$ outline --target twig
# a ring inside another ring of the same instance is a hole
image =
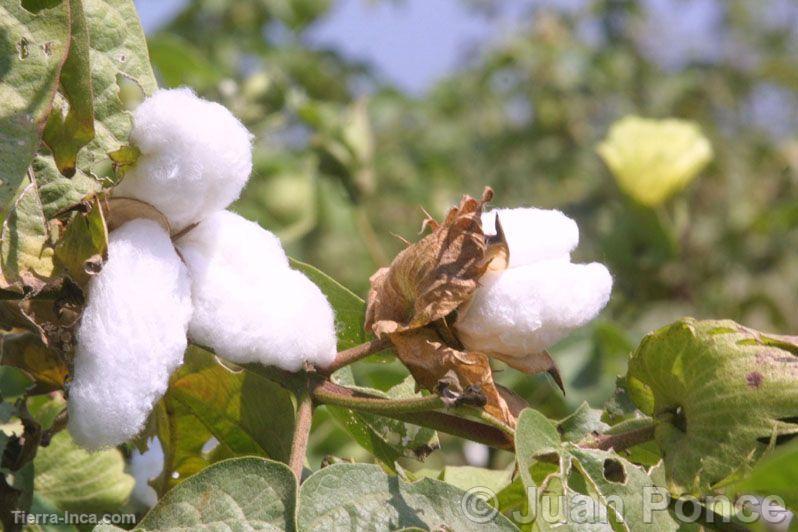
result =
[[[311,394],[316,403],[339,406],[363,412],[368,412],[413,424],[430,428],[500,449],[513,450],[514,444],[512,436],[494,427],[481,423],[434,410],[444,406],[436,396],[405,400],[389,400],[349,389],[323,380],[312,389]]]
[[[332,364],[321,372],[328,375],[343,367],[353,363],[368,356],[379,352],[387,348],[391,345],[390,341],[386,338],[375,339],[346,350],[337,353],[336,357]]]
[[[616,434],[604,434],[596,436],[592,440],[580,446],[592,449],[621,451],[649,441],[655,438],[655,425],[651,424],[643,427]]]
[[[297,413],[291,447],[289,462],[289,466],[292,470],[297,478],[297,482],[301,482],[301,477],[304,465],[311,425],[312,419],[312,408],[313,408],[311,396],[306,387],[297,395]]]

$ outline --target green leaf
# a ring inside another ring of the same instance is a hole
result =
[[[40,447],[34,461],[35,469],[34,485],[36,493],[50,501],[61,510],[76,512],[106,512],[116,510],[127,501],[134,484],[134,479],[124,472],[124,460],[119,450],[111,449],[90,453],[77,446],[66,432],[61,432],[53,437],[48,447]]]
[[[3,223],[0,245],[0,267],[7,282],[37,288],[41,287],[54,270],[53,257],[53,249],[50,244],[49,232],[35,183],[30,183],[23,189]]]
[[[394,461],[403,456],[424,460],[429,454],[440,446],[436,431],[389,418],[327,405],[327,409],[357,443],[390,469],[395,471]],[[415,392],[412,377],[408,377],[405,381],[392,388],[386,393],[371,389],[366,389],[369,393],[387,398],[407,398],[421,396]],[[355,386],[350,367],[345,367],[335,373],[332,380],[337,383],[346,386]]]
[[[280,531],[292,531],[296,529],[295,518],[297,499],[296,479],[290,469],[284,464],[260,458],[249,457],[226,460],[213,465],[188,479],[165,495],[153,509],[146,515],[137,528],[141,530],[217,530],[221,528],[230,530],[261,529]]]
[[[603,432],[610,427],[601,420],[602,411],[590,407],[587,402],[583,402],[573,413],[560,421],[557,425],[557,429],[564,441],[577,442],[583,439],[590,434]]]
[[[219,70],[196,48],[189,42],[175,34],[167,33],[161,33],[148,39],[149,50],[152,64],[167,87],[190,86],[200,91],[205,88],[209,88],[219,81],[221,76]]]
[[[712,159],[713,153],[710,143],[702,134],[698,125],[692,122],[674,119],[652,120],[628,115],[613,125],[606,140],[598,148],[598,152],[612,171],[620,188],[636,201],[647,206],[656,206],[687,186]]]
[[[77,213],[70,222],[55,248],[55,263],[67,273],[78,286],[85,287],[91,274],[97,273],[102,266],[103,260],[107,252],[108,240],[108,233],[101,205],[98,198],[91,205],[88,213]]]
[[[627,379],[632,398],[644,412],[657,420],[656,441],[662,450],[670,489],[677,495],[684,493],[701,494],[734,473],[746,470],[769,445],[798,432],[798,341],[793,337],[770,336],[741,326],[732,321],[702,321],[686,318],[646,336],[631,357]]]
[[[519,417],[516,438],[516,456],[521,478],[526,488],[534,490],[530,495],[537,498],[536,526],[542,530],[560,529],[567,524],[568,530],[584,530],[587,524],[591,530],[610,530],[609,524],[615,523],[620,529],[629,531],[674,530],[678,528],[667,511],[653,512],[650,519],[643,520],[644,489],[654,490],[654,483],[645,470],[612,452],[581,448],[571,442],[562,443],[553,423],[535,410],[525,409]],[[532,477],[533,468],[544,455],[547,459],[553,455],[557,458],[558,470],[541,481]],[[528,503],[518,501],[518,496],[506,497],[516,508]]]
[[[60,93],[64,98],[55,97],[54,107],[50,114],[43,132],[43,140],[51,150],[57,167],[62,174],[67,177],[73,176],[76,170],[78,151],[94,138],[94,114],[89,55],[89,35],[83,8],[82,0],[70,0],[68,4],[70,8],[70,44],[68,54],[60,72]]]
[[[359,345],[367,340],[363,325],[365,313],[365,302],[354,293],[327,275],[311,265],[291,259],[291,266],[302,272],[321,289],[335,310],[337,336],[338,334],[338,349],[343,350]]]
[[[281,461],[288,461],[295,416],[295,408],[289,392],[269,379],[245,369],[232,370],[222,364],[209,352],[193,346],[186,352],[184,365],[172,376],[168,390],[159,409],[158,435],[164,449],[165,466],[160,487],[160,491],[194,473],[213,460],[201,452],[202,447],[212,435],[229,457],[252,455],[267,457]],[[179,479],[172,478],[176,472]]]
[[[469,466],[446,466],[441,473],[440,480],[452,485],[463,490],[468,490],[475,487],[481,487],[486,488],[495,493],[498,493],[510,483],[512,475],[512,469],[500,470],[493,470],[484,468]]]
[[[743,480],[735,483],[732,487],[735,492],[759,494],[764,496],[775,495],[782,498],[786,506],[794,512],[798,512],[798,473],[798,441],[778,449],[771,454],[766,456]]]
[[[59,73],[68,49],[69,34],[67,5],[63,4],[38,14],[25,10],[20,2],[3,2],[0,8],[0,70],[3,76],[0,85],[0,187],[0,210],[4,211],[20,184],[39,144],[40,132],[44,126],[57,85]]]
[[[443,529],[460,530],[517,530],[505,517],[487,507],[488,514],[477,514],[476,519],[482,517],[484,521],[475,520],[464,512],[464,491],[438,480],[424,479],[414,483],[409,483],[395,476],[389,476],[376,465],[364,464],[334,464],[311,475],[303,484],[300,491],[299,527],[303,530],[384,530],[416,527],[427,530]]]

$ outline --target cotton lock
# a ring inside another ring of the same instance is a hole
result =
[[[494,210],[483,214],[483,222],[486,232],[496,231],[493,225],[497,214],[507,240],[510,256],[509,268],[502,271],[490,271],[480,279],[480,285],[469,302],[459,309],[455,327],[462,343],[469,350],[510,357],[522,357],[539,353],[561,339],[574,329],[584,325],[596,317],[608,302],[612,287],[612,276],[602,264],[571,264],[569,255],[578,242],[578,230],[574,222],[558,211],[548,211],[537,209]]]
[[[220,211],[212,215],[177,240],[176,244],[190,271],[194,312],[188,329],[192,342],[211,348],[217,355],[237,363],[257,362],[266,365],[273,365],[289,371],[298,371],[306,361],[321,367],[329,366],[336,354],[335,322],[333,309],[318,287],[300,272],[292,270],[277,238],[256,224],[228,211]]]
[[[134,110],[130,141],[141,153],[136,162],[127,172],[114,192],[115,197],[129,197],[151,204],[167,217],[175,232],[201,220],[208,213],[224,209],[237,198],[247,181],[252,168],[251,136],[247,129],[222,105],[199,98],[188,88],[157,91]]]
[[[87,303],[77,332],[76,350],[72,380],[68,388],[68,430],[78,444],[88,449],[97,449],[122,443],[136,436],[142,428],[153,406],[166,390],[170,374],[181,364],[187,344],[186,334],[191,313],[190,282],[187,269],[176,253],[168,234],[161,226],[151,220],[138,219],[127,222],[109,236],[108,259],[103,268],[89,283]]]

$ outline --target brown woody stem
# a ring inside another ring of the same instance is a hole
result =
[[[400,400],[386,399],[372,396],[343,387],[327,381],[321,381],[312,389],[311,394],[316,403],[347,408],[363,412],[367,412],[434,429],[497,448],[512,450],[514,446],[512,437],[499,429],[471,420],[447,414],[436,410],[444,407],[442,400],[436,396]]]
[[[621,451],[649,441],[655,438],[655,425],[651,424],[643,427],[616,434],[604,434],[596,436],[592,441],[582,445],[583,447],[608,451],[608,450]]]
[[[303,469],[311,426],[313,405],[311,396],[307,389],[303,389],[297,396],[297,413],[292,442],[289,461],[289,466],[297,478],[297,482],[301,482],[301,477]]]
[[[352,348],[339,352],[331,365],[323,370],[323,373],[328,375],[343,367],[353,363],[368,356],[379,352],[387,348],[391,345],[390,341],[386,338],[375,339]]]

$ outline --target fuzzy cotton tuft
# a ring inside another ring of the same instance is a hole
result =
[[[579,238],[578,225],[560,211],[534,208],[517,208],[513,209],[495,209],[482,214],[483,233],[490,235],[496,235],[495,221],[498,215],[510,252],[509,268],[521,266],[544,260],[570,260],[570,253],[576,248]]]
[[[212,215],[179,239],[176,244],[191,272],[194,313],[188,331],[192,341],[211,348],[220,356],[237,363],[258,362],[265,365],[273,365],[289,371],[298,371],[306,360],[323,368],[331,363],[336,353],[336,338],[333,310],[319,288],[300,272],[291,269],[278,239],[271,233],[231,212],[223,211]]]
[[[501,271],[490,271],[480,279],[480,284],[469,302],[459,310],[455,328],[461,341],[467,349],[501,356],[522,357],[539,353],[575,329],[592,320],[608,302],[612,287],[612,277],[605,267],[598,263],[583,265],[570,263],[570,254],[577,245],[579,236],[576,223],[559,211],[530,208],[492,210],[482,214],[483,231],[487,234],[496,234],[495,222],[497,214],[506,238],[510,255],[508,269]]]
[[[237,199],[249,176],[252,166],[251,134],[223,105],[198,98],[189,88],[157,91],[138,106],[133,115],[133,126],[130,136],[131,143],[142,153],[115,190],[116,197],[130,197],[152,204],[168,218],[173,230],[179,230],[202,219],[206,213],[221,210]]]
[[[76,442],[88,450],[117,445],[134,437],[140,432],[154,404],[166,390],[170,373],[181,363],[187,345],[186,332],[191,313],[190,286],[187,270],[175,251],[168,235],[161,226],[151,220],[137,219],[124,224],[110,235],[107,261],[102,270],[89,282],[87,303],[78,330],[73,378],[69,388],[69,431]]]
[[[131,457],[130,466],[130,472],[134,478],[135,482],[131,495],[131,497],[147,507],[153,507],[157,502],[157,494],[154,489],[150,486],[149,481],[155,478],[162,472],[164,464],[164,455],[162,445],[157,437],[150,442],[149,447],[144,453],[134,450]]]
[[[575,329],[591,321],[608,302],[613,281],[606,268],[597,262],[585,265],[565,263],[558,261],[544,261],[538,263],[506,270],[498,274],[490,274],[482,280],[483,286],[476,291],[471,302],[459,316],[456,326],[460,339],[468,349],[517,357],[539,353]]]

